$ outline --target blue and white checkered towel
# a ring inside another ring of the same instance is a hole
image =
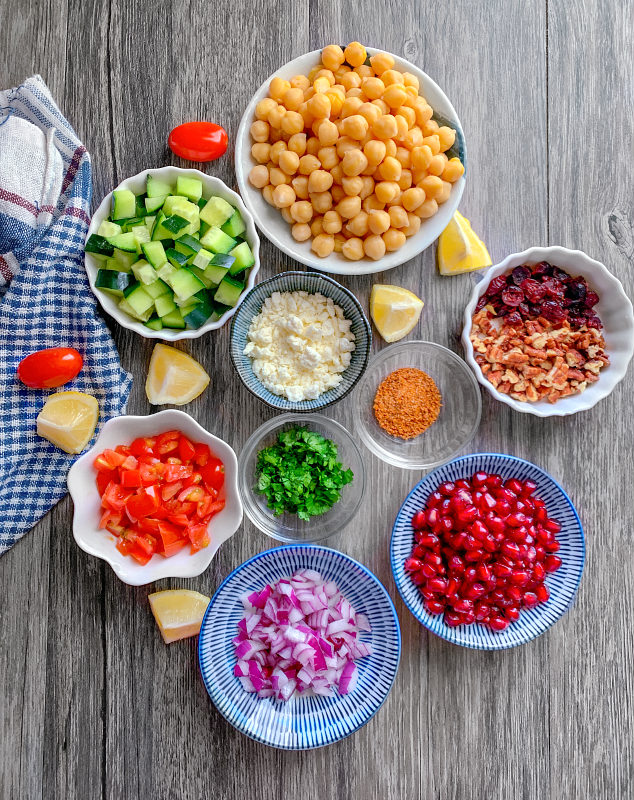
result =
[[[55,104],[41,77],[35,75],[18,88],[0,93],[0,554],[12,547],[66,492],[66,474],[75,459],[36,435],[36,417],[52,390],[30,390],[16,379],[16,366],[25,355],[46,347],[72,346],[84,357],[84,366],[77,378],[61,390],[76,389],[96,396],[100,406],[100,425],[110,417],[124,414],[132,378],[120,368],[118,353],[106,326],[97,313],[83,265],[83,247],[89,222],[91,191],[90,156]]]

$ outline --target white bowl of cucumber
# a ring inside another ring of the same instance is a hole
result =
[[[172,341],[195,338],[221,327],[232,317],[243,298],[254,285],[259,268],[259,240],[253,218],[240,197],[219,179],[195,170],[170,166],[144,171],[125,180],[103,200],[93,217],[86,240],[85,265],[91,288],[104,310],[120,324],[144,337]]]

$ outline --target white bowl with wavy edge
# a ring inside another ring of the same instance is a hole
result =
[[[557,246],[535,247],[507,256],[502,262],[489,268],[475,287],[464,313],[464,324],[462,339],[466,359],[479,381],[493,397],[517,411],[541,417],[565,416],[589,409],[608,396],[625,375],[634,351],[634,315],[631,302],[626,295],[620,282],[603,264],[591,258],[581,251]],[[573,276],[582,276],[599,296],[599,302],[595,309],[604,326],[603,333],[611,364],[601,370],[599,380],[578,394],[569,396],[552,403],[544,400],[533,403],[519,401],[498,391],[486,378],[475,360],[473,347],[469,337],[472,325],[472,318],[478,301],[493,278],[505,274],[515,267],[525,264],[536,264],[545,261],[564,270]]]
[[[119,578],[125,583],[136,586],[148,584],[160,579],[173,577],[190,578],[198,576],[208,568],[220,545],[234,534],[242,523],[243,511],[237,484],[238,471],[236,453],[227,443],[207,431],[185,412],[169,409],[147,416],[124,416],[112,418],[105,423],[93,447],[79,458],[70,469],[67,482],[74,505],[73,535],[78,546],[86,552],[108,562]],[[211,544],[191,555],[188,546],[169,558],[155,554],[146,565],[139,564],[132,557],[121,554],[116,548],[117,538],[107,531],[99,529],[101,502],[95,480],[97,472],[93,466],[94,458],[106,448],[114,449],[119,444],[129,444],[137,437],[153,436],[174,429],[179,430],[194,442],[207,444],[215,455],[222,460],[225,468],[225,484],[220,496],[226,499],[226,507],[211,519],[208,528]]]
[[[206,174],[198,170],[169,166],[155,169],[147,169],[121,182],[115,189],[128,189],[137,194],[145,192],[148,174],[175,185],[178,176],[197,178],[203,182],[203,196],[207,198],[213,195],[221,197],[239,210],[247,227],[245,238],[253,253],[255,264],[250,270],[244,292],[235,307],[226,311],[217,321],[208,321],[198,329],[187,329],[181,330],[165,328],[158,331],[152,330],[119,309],[117,299],[95,287],[96,276],[101,265],[89,252],[83,255],[91,289],[103,309],[122,326],[137,333],[145,338],[173,341],[197,338],[207,332],[221,328],[233,315],[246,293],[255,285],[256,277],[260,267],[259,254],[259,239],[253,217],[243,202],[241,197],[218,178]],[[112,191],[102,201],[93,216],[86,239],[96,233],[102,222],[108,218],[111,210]]]
[[[267,204],[261,192],[249,183],[248,175],[255,162],[251,156],[250,126],[254,120],[255,105],[267,95],[271,79],[277,76],[288,79],[298,74],[307,74],[320,60],[322,50],[315,50],[299,57],[281,67],[262,84],[249,103],[242,117],[236,137],[235,168],[239,188],[245,203],[260,229],[273,244],[292,258],[309,267],[329,273],[347,275],[374,274],[393,268],[413,258],[432,244],[446,227],[458,206],[465,186],[465,174],[454,184],[449,200],[440,206],[435,216],[423,221],[418,232],[407,239],[404,246],[376,261],[366,258],[359,261],[351,261],[335,251],[325,259],[316,256],[311,249],[311,240],[301,243],[293,239],[290,226],[284,221],[278,209]],[[410,62],[391,53],[395,61],[395,69],[411,72],[420,80],[420,91],[434,111],[434,116],[456,130],[456,149],[466,170],[467,164],[465,142],[461,124],[451,102],[437,84],[419,68]],[[367,47],[368,53],[388,52],[379,48]]]

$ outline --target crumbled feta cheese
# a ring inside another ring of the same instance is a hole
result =
[[[338,385],[342,379],[341,374],[350,364],[352,352],[355,348],[355,337],[351,330],[351,322],[344,317],[343,310],[332,301],[319,293],[311,294],[303,292],[275,292],[265,301],[259,314],[252,320],[247,336],[247,344],[243,352],[252,359],[253,373],[269,391],[295,402],[314,398]]]

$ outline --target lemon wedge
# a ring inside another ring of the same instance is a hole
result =
[[[205,612],[210,601],[210,598],[194,591],[182,589],[160,591],[149,595],[150,606],[161,634],[166,644],[185,638],[198,635]]]
[[[399,286],[375,284],[372,288],[370,303],[370,310],[371,316],[378,331],[384,340],[389,343],[400,340],[414,328],[418,321],[424,304],[422,300],[410,291]]]
[[[95,397],[87,394],[75,391],[58,392],[49,396],[37,419],[37,434],[68,453],[75,454],[80,453],[86,446],[94,434],[99,415],[99,406]]]
[[[492,264],[491,258],[485,245],[472,229],[469,221],[457,210],[448,225],[439,237],[437,254],[440,274],[445,275],[455,275],[483,268]]]
[[[187,354],[170,346],[158,343],[154,348],[151,358],[145,387],[149,402],[154,405],[183,405],[190,402],[201,394],[210,382],[210,377],[199,363]]]

